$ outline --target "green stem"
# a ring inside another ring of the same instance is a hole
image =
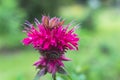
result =
[[[56,73],[53,78],[53,80],[56,80]]]

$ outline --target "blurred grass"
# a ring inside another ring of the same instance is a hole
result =
[[[32,65],[35,60],[35,55],[33,54],[37,54],[36,53],[32,51],[33,52],[29,51],[23,51],[25,52],[21,51],[23,52],[19,52],[12,54],[14,53],[8,54],[10,53],[6,54],[2,54],[0,57],[0,64],[3,64],[1,65],[0,66],[0,73],[1,77],[0,75],[0,80],[26,80],[31,79],[34,77],[31,75],[35,75],[32,73],[35,73],[35,70],[33,66]]]

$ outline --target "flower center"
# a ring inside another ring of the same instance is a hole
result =
[[[56,51],[49,51],[47,52],[46,52],[45,56],[47,57],[45,58],[52,59],[58,59],[60,57],[60,53]]]

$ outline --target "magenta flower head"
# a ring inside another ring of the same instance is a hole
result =
[[[63,19],[61,22],[60,18],[58,18],[54,17],[50,19],[51,18],[47,16],[43,16],[42,19],[42,21],[40,22],[36,19],[35,18],[35,23],[37,27],[34,27],[30,22],[26,21],[25,26],[26,26],[24,31],[26,32],[27,36],[27,37],[22,40],[24,41],[22,41],[24,45],[32,45],[33,47],[34,48],[39,51],[41,55],[40,59],[36,62],[34,64],[39,71],[37,74],[39,77],[46,74],[47,72],[52,74],[53,78],[55,77],[56,72],[63,74],[66,74],[66,71],[64,69],[64,63],[61,61],[67,61],[71,60],[67,58],[65,56],[66,51],[69,50],[78,50],[78,45],[79,37],[78,39],[77,34],[74,33],[74,31],[76,27],[74,27],[71,29],[69,29],[69,26],[71,25],[63,25],[64,23]]]

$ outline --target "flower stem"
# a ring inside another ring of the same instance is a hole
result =
[[[56,73],[53,78],[53,80],[56,80]]]

